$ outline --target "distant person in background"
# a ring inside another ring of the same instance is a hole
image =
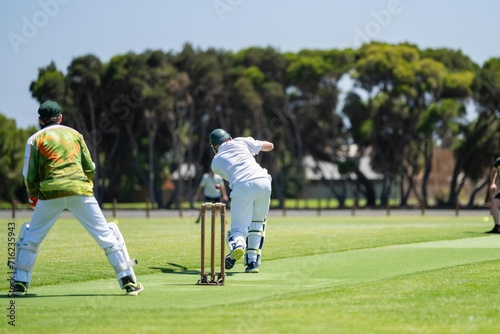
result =
[[[499,215],[500,209],[500,192],[497,187],[497,180],[500,168],[500,156],[494,162],[490,173],[489,194],[491,200],[490,203],[490,211],[494,222],[494,226],[492,230],[485,232],[488,233],[493,233],[500,234],[500,219]]]
[[[86,144],[82,135],[74,129],[62,125],[62,109],[57,103],[49,100],[43,103],[38,109],[40,129],[27,140],[24,162],[23,174],[30,205],[34,210],[30,223],[24,223],[21,227],[16,247],[15,263],[8,264],[15,269],[14,280],[10,294],[17,296],[26,295],[40,245],[55,222],[65,209],[70,211],[104,251],[116,274],[120,287],[125,290],[127,295],[137,295],[144,289],[141,283],[137,282],[133,267],[137,262],[130,259],[123,237],[116,224],[107,222],[93,194],[93,182],[95,167]],[[78,252],[78,245],[74,244],[74,250]]]
[[[194,196],[194,200],[197,200],[199,197],[201,192],[203,191],[204,198],[204,202],[209,202],[213,203],[222,202],[227,202],[228,198],[225,186],[224,181],[221,177],[210,170],[210,172],[204,174],[202,178]],[[197,219],[194,223],[199,223],[201,216],[201,211]]]

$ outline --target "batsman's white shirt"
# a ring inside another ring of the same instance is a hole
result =
[[[263,144],[261,141],[253,139],[252,137],[237,137],[220,145],[217,153],[213,159],[211,168],[214,172],[229,182],[229,186],[232,190],[234,184],[240,182],[244,182],[258,178],[267,178],[268,176],[267,170],[261,167],[256,161],[254,157],[256,155],[261,151]]]
[[[271,190],[271,178],[266,169],[261,167],[254,158],[261,150],[263,145],[262,141],[256,140],[251,137],[238,137],[223,143],[219,146],[217,154],[213,158],[211,167],[214,172],[229,182],[229,186],[232,190],[230,195],[231,199],[231,223],[230,236],[235,238],[240,236],[244,238],[248,235],[248,228],[252,222],[265,222],[269,210]]]

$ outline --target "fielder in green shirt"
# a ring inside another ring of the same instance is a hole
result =
[[[103,250],[114,270],[120,286],[130,296],[138,295],[145,287],[137,281],[133,267],[138,261],[130,259],[122,234],[115,223],[107,222],[93,194],[93,180],[95,168],[82,135],[74,129],[62,125],[62,109],[57,103],[49,100],[43,103],[38,110],[41,129],[28,139],[26,147],[23,174],[30,204],[34,210],[31,221],[22,225],[20,229],[16,246],[15,260],[8,265],[14,270],[14,278],[9,290],[9,295],[22,296],[27,294],[32,272],[35,264],[40,245],[53,225],[64,210],[69,210],[89,233]]]
[[[28,194],[33,197],[44,200],[76,195],[87,196],[93,196],[93,180],[95,169],[89,151],[81,134],[75,130],[57,123],[53,123],[46,126],[29,138],[26,146],[25,159],[23,174]]]

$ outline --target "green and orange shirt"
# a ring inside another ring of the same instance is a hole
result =
[[[24,160],[23,175],[28,194],[44,200],[76,195],[85,196],[93,196],[93,179],[95,171],[95,167],[86,144],[81,134],[72,128],[58,124],[54,124],[40,130],[29,138],[27,142]]]

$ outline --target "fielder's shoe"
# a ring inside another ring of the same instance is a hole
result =
[[[259,266],[256,261],[255,263],[254,261],[248,264],[245,270],[246,273],[259,273]]]
[[[144,286],[140,283],[139,282],[135,283],[131,282],[124,285],[124,289],[126,290],[126,295],[135,296],[139,294],[140,292],[144,290]]]
[[[232,252],[225,257],[225,269],[232,269],[237,261],[242,258],[244,254],[244,250],[242,245],[237,244],[232,251]]]
[[[495,225],[492,230],[486,232],[484,233],[493,234],[500,234],[500,225]]]
[[[16,296],[23,296],[27,294],[27,283],[19,281],[15,281],[12,287],[11,295]]]

